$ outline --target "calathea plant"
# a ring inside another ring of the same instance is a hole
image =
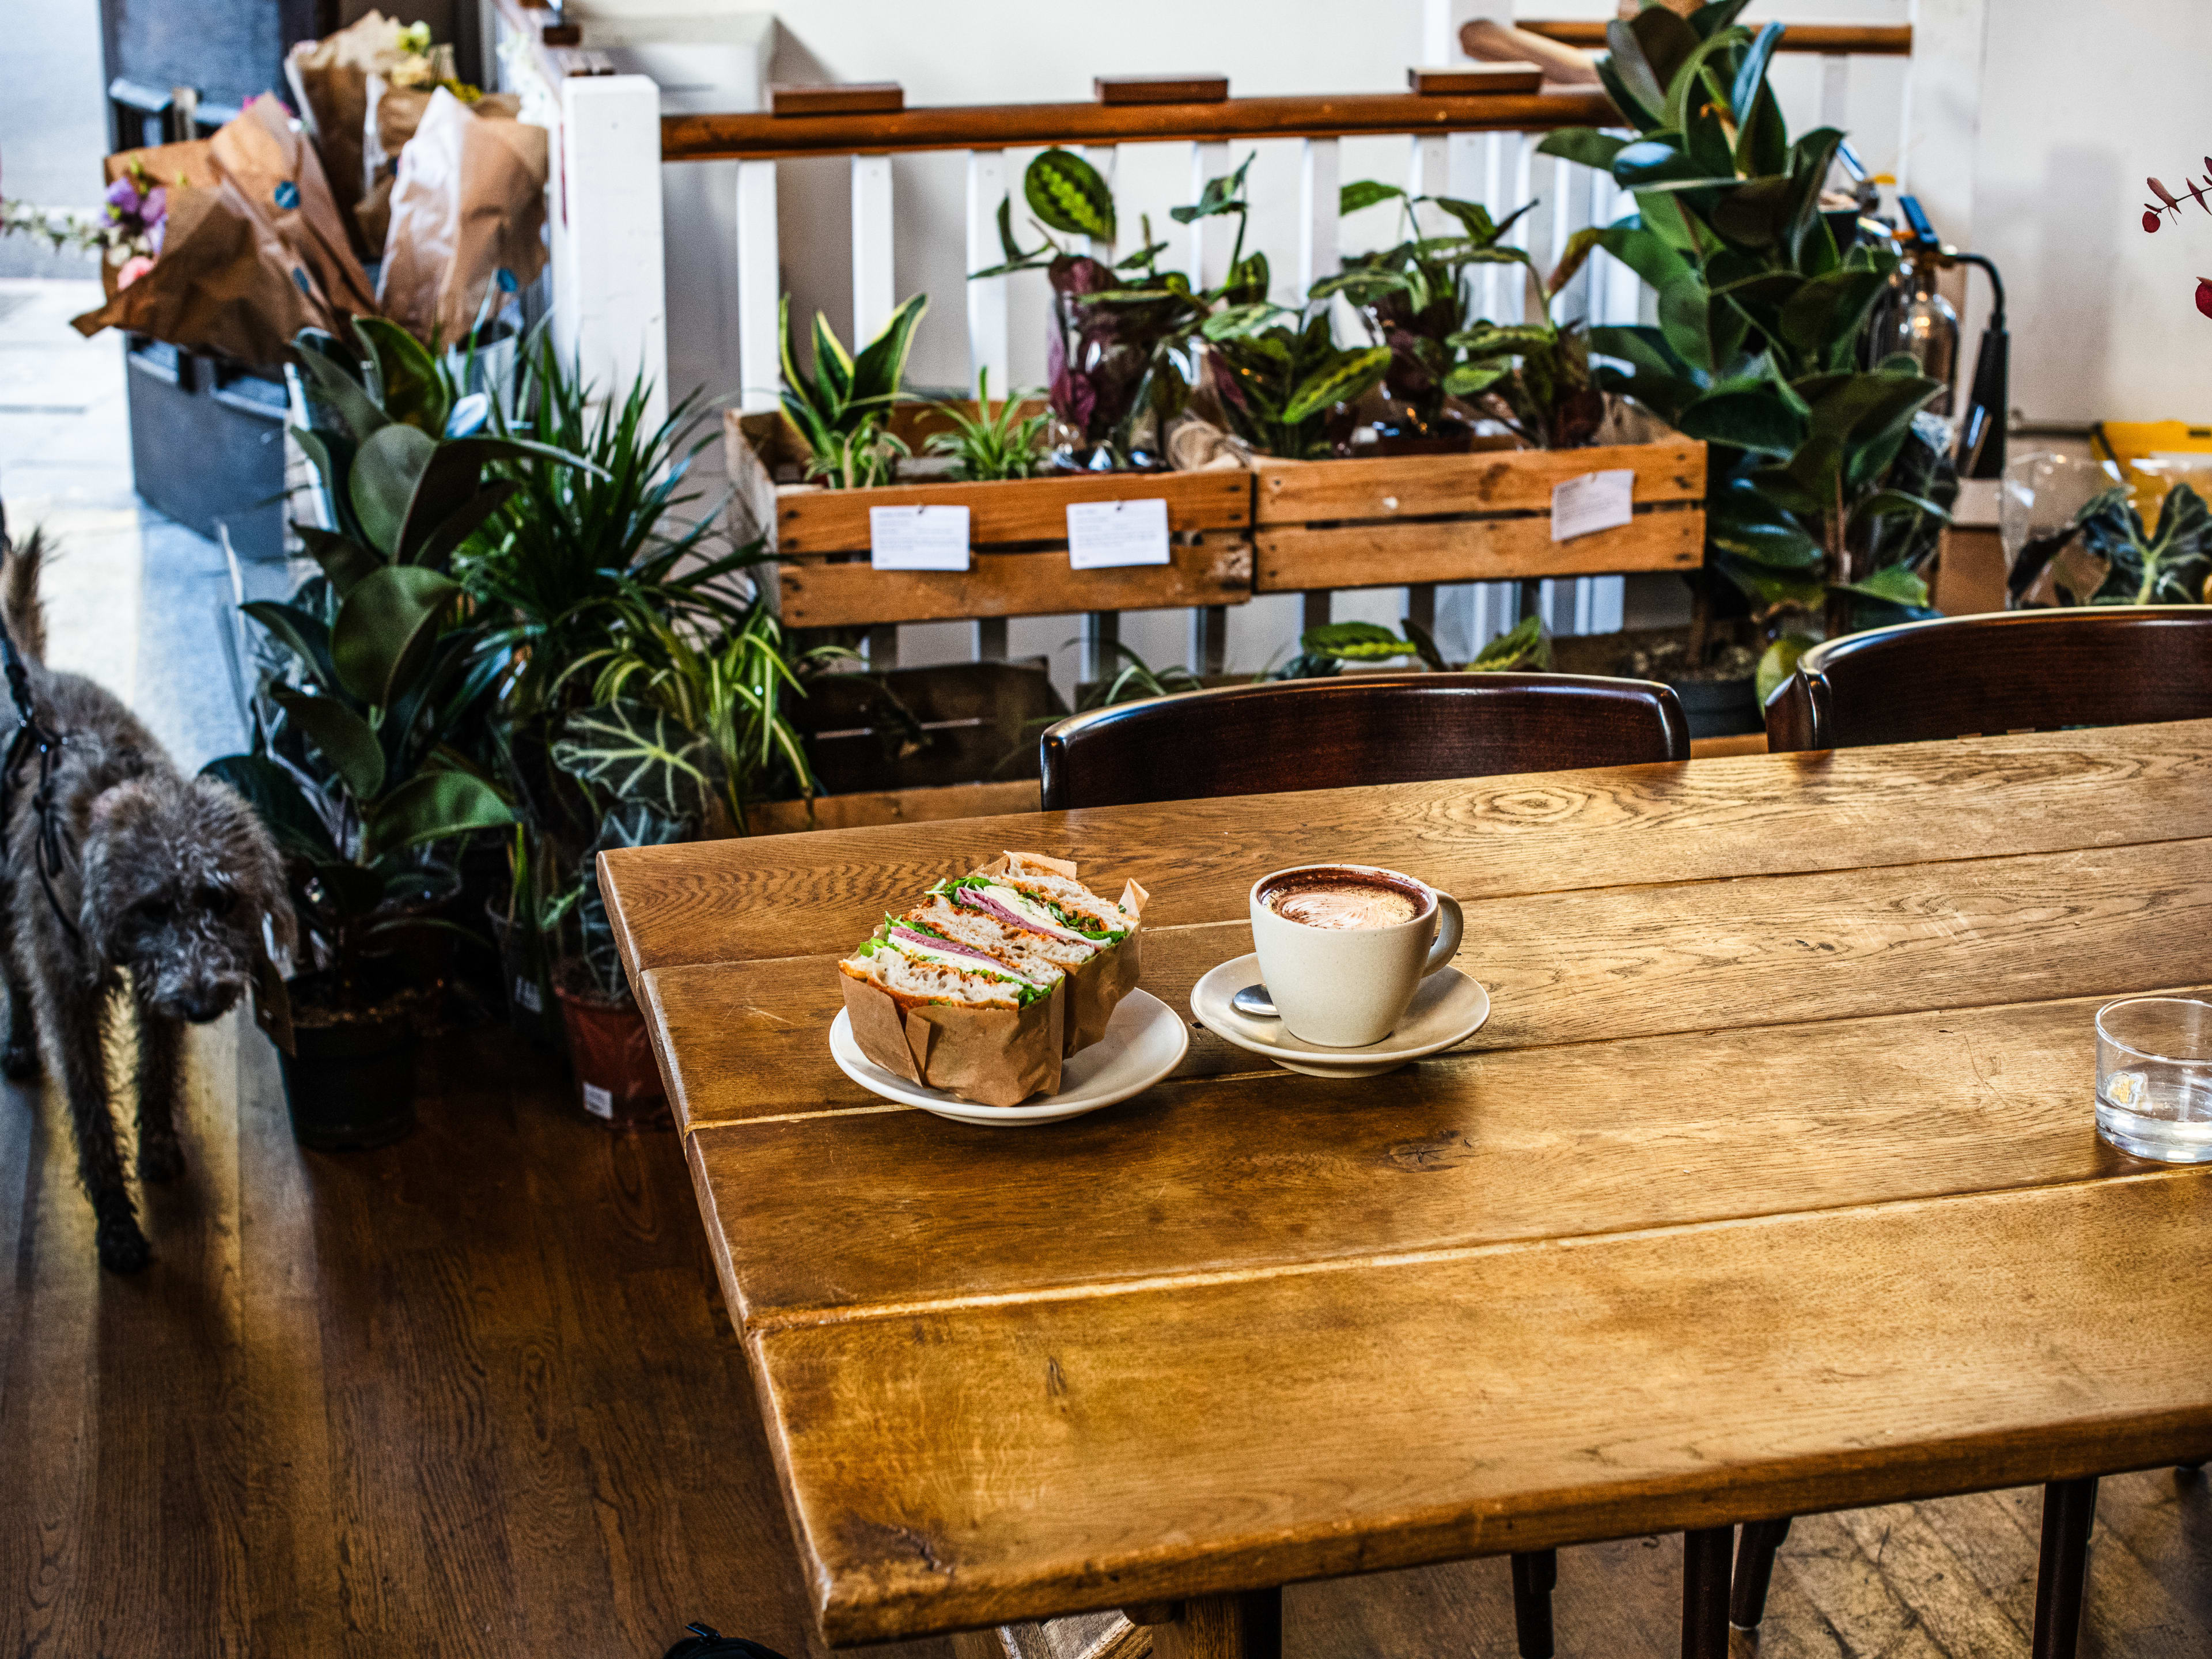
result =
[[[1914,417],[1942,388],[1900,356],[1865,372],[1856,368],[1857,343],[1897,256],[1863,245],[1840,246],[1819,198],[1842,133],[1823,127],[1791,143],[1766,73],[1783,27],[1770,24],[1755,36],[1734,22],[1747,0],[1720,0],[1684,17],[1657,6],[1607,28],[1611,49],[1599,72],[1637,137],[1626,139],[1589,130],[1559,131],[1541,149],[1602,168],[1637,196],[1639,211],[1596,239],[1658,290],[1658,325],[1592,330],[1591,347],[1632,366],[1599,375],[1709,446],[1708,561],[1741,590],[1772,631],[1792,613],[1820,613],[1829,635],[1927,611],[1927,588],[1917,571],[1947,515],[1948,465]]]
[[[389,976],[369,969],[407,928],[426,926],[419,908],[451,889],[452,877],[428,855],[435,843],[513,821],[501,795],[450,737],[487,708],[501,663],[482,657],[447,565],[455,549],[485,522],[515,487],[485,477],[487,467],[530,453],[537,447],[499,437],[442,435],[454,422],[482,417],[458,396],[446,368],[400,330],[362,319],[357,363],[328,335],[302,335],[297,348],[314,392],[315,429],[295,433],[322,477],[332,526],[295,526],[320,569],[287,603],[253,602],[244,608],[273,641],[283,668],[264,677],[255,702],[252,750],[213,761],[207,769],[253,803],[289,860],[293,897],[313,966],[328,970],[309,998],[341,1009],[365,1005],[390,988]]]
[[[1392,361],[1389,348],[1344,349],[1334,344],[1325,302],[1300,314],[1249,301],[1210,318],[1200,330],[1206,346],[1207,380],[1231,429],[1263,453],[1290,459],[1325,459],[1337,446],[1329,427],[1340,410],[1380,385]]]
[[[1413,658],[1429,672],[1450,672],[1452,667],[1427,629],[1409,617],[1405,620],[1403,637],[1380,624],[1360,622],[1329,623],[1302,633],[1297,653],[1270,678],[1291,679],[1333,677],[1348,665],[1370,665]],[[1551,646],[1539,617],[1532,615],[1490,641],[1464,668],[1470,672],[1543,671],[1551,667]]]
[[[841,489],[875,487],[893,483],[897,460],[908,453],[906,444],[888,428],[890,412],[901,389],[916,327],[927,308],[927,295],[915,295],[899,306],[879,334],[856,356],[838,340],[826,317],[817,312],[812,330],[813,374],[800,371],[787,295],[780,302],[781,404],[812,451],[807,476]]]

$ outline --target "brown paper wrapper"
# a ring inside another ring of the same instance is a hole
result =
[[[1068,1005],[1063,1052],[1067,1058],[1102,1039],[1119,1001],[1138,985],[1141,969],[1140,942],[1141,913],[1150,894],[1136,882],[1127,882],[1120,903],[1139,921],[1117,945],[1097,954],[1064,977]],[[1009,872],[1016,857],[1053,870],[1072,879],[1077,878],[1077,865],[1041,854],[1008,853],[972,873],[997,876]]]
[[[323,40],[297,43],[287,56],[284,70],[307,131],[321,155],[343,218],[369,185],[369,176],[364,165],[363,140],[368,110],[368,77],[396,65],[404,57],[397,43],[402,25],[372,10],[347,27]],[[356,252],[365,258],[382,245],[380,239],[356,242]]]
[[[927,1004],[904,1008],[888,991],[839,972],[854,1036],[864,1054],[876,1065],[912,1082],[983,1105],[1014,1107],[1036,1094],[1056,1092],[1060,1084],[1065,1003],[1065,988],[1056,988],[1052,995],[1018,1010],[978,1009]]]
[[[547,132],[505,114],[507,100],[488,97],[472,109],[441,87],[428,96],[418,124],[399,154],[398,171],[392,185],[377,297],[385,314],[424,340],[459,341],[471,329],[488,289],[502,267],[512,273],[518,289],[533,282],[547,259],[543,237],[547,161]]]

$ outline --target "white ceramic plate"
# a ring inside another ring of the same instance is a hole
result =
[[[1119,1103],[1139,1093],[1173,1071],[1187,1053],[1189,1034],[1182,1019],[1160,1000],[1140,989],[1129,992],[1117,1006],[1103,1037],[1064,1063],[1060,1091],[1011,1108],[981,1105],[911,1082],[872,1063],[864,1055],[852,1033],[848,1014],[841,1009],[830,1028],[830,1044],[835,1061],[848,1078],[879,1096],[957,1121],[991,1127],[1030,1125],[1066,1120]]]
[[[1482,984],[1448,966],[1423,980],[1406,1015],[1392,1035],[1377,1043],[1353,1050],[1310,1044],[1291,1034],[1279,1020],[1255,1018],[1237,1012],[1231,1002],[1237,992],[1261,980],[1256,954],[1249,954],[1216,966],[1196,983],[1190,996],[1193,1012],[1201,1024],[1227,1041],[1293,1071],[1322,1077],[1352,1078],[1376,1075],[1455,1045],[1481,1027],[1490,1012],[1490,999]]]

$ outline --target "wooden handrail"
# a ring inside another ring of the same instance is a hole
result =
[[[1085,144],[1515,131],[1617,125],[1621,118],[1602,92],[1577,90],[1521,94],[1443,96],[1403,94],[1260,97],[1192,104],[1115,105],[1091,102],[910,108],[898,112],[802,117],[713,113],[663,118],[663,161],[766,160],[793,155],[999,149],[1057,143]]]
[[[1778,45],[1780,52],[1850,55],[1909,56],[1912,51],[1912,26],[1833,25],[1790,23]],[[1516,21],[1513,27],[1567,45],[1591,50],[1605,50],[1607,25],[1602,21]]]

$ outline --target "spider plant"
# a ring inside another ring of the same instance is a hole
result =
[[[856,356],[847,349],[824,316],[817,312],[812,333],[813,374],[800,370],[787,294],[779,304],[782,406],[813,452],[806,476],[842,489],[890,484],[907,446],[886,426],[905,373],[915,330],[927,308],[927,295],[912,295],[896,310],[882,331]]]
[[[955,462],[949,476],[957,480],[972,482],[1022,479],[1036,476],[1043,459],[1050,415],[1046,410],[1025,416],[1022,412],[1025,395],[1018,392],[1000,402],[994,412],[988,394],[988,368],[978,370],[975,416],[970,416],[957,403],[936,403],[930,407],[952,423],[953,430],[935,434],[925,441],[925,453],[951,457]]]

